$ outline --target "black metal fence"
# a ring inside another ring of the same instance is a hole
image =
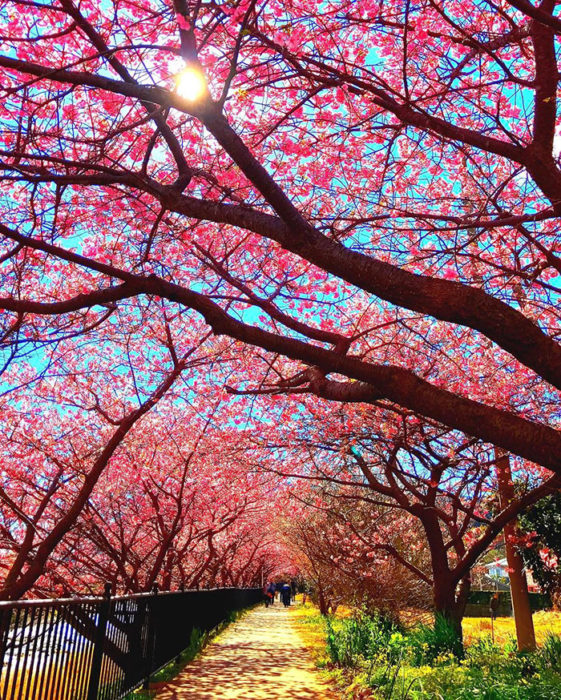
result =
[[[141,594],[117,597],[63,599],[40,601],[0,602],[0,700],[119,700],[136,688],[146,684],[150,675],[177,657],[189,645],[194,629],[208,632],[227,619],[230,614],[263,600],[261,589],[229,589]]]
[[[513,613],[510,591],[476,590],[472,590],[469,595],[465,612],[466,617],[491,617],[490,600],[494,595],[498,594],[498,606],[496,610],[496,616],[511,616]],[[528,593],[529,604],[532,612],[548,609],[552,607],[551,597],[547,594],[537,593]]]

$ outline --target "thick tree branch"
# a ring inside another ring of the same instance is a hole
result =
[[[317,367],[326,373],[339,373],[359,382],[318,382],[313,387],[314,393],[325,398],[338,401],[374,403],[383,397],[430,418],[496,445],[548,468],[561,473],[561,434],[552,428],[529,421],[512,413],[488,406],[437,387],[418,377],[411,371],[395,366],[370,364],[355,358],[255,327],[231,317],[216,303],[202,294],[151,275],[146,277],[122,271],[114,267],[94,262],[78,254],[65,252],[67,260],[122,279],[138,289],[138,293],[159,296],[199,312],[213,331]],[[51,251],[59,248],[50,244],[38,242],[39,249]],[[88,307],[92,305],[94,297],[90,294],[82,298]],[[41,313],[37,302],[33,302],[34,313]],[[72,304],[72,310],[77,310],[76,300],[63,303]],[[125,295],[130,296],[129,286],[125,286]],[[20,233],[15,240],[22,241]],[[25,307],[20,305],[20,311],[25,311]]]
[[[191,197],[182,199],[167,188],[160,188],[160,195],[165,195],[163,204],[187,215],[242,226],[277,241],[280,245],[331,273],[394,304],[430,315],[440,320],[466,326],[481,332],[557,388],[561,389],[561,347],[521,313],[481,290],[456,282],[415,274],[349,249],[322,234],[309,224],[266,170],[256,159],[212,103],[208,101],[197,107],[190,108],[183,99],[164,89],[140,86],[86,73],[53,69],[0,55],[0,65],[54,80],[76,84],[85,84],[176,108],[191,113],[202,121],[246,176],[259,190],[282,220],[233,205],[203,202]],[[534,159],[536,177],[544,181],[549,193],[555,193],[554,204],[558,201],[557,175]]]

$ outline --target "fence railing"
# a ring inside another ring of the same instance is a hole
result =
[[[510,616],[513,614],[511,597],[510,591],[476,590],[472,590],[469,595],[465,612],[466,617],[491,617],[490,601],[493,596],[498,594],[498,606],[496,609],[495,614],[499,616]],[[551,597],[547,594],[529,592],[528,597],[531,611],[534,612],[547,609],[552,607]]]
[[[262,600],[261,589],[229,589],[168,592],[112,597],[45,600],[34,600],[0,603],[0,699],[5,700],[118,700],[140,686],[146,686],[150,675],[173,660],[189,645],[193,630],[210,631],[227,619],[230,613],[247,607]]]

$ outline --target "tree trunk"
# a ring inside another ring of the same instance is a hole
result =
[[[469,575],[463,578],[459,596],[455,595],[459,579],[450,572],[447,551],[438,519],[434,509],[424,508],[419,516],[421,520],[426,536],[431,558],[433,599],[435,612],[435,633],[438,639],[442,639],[443,645],[443,651],[450,651],[459,656],[463,656],[463,641],[462,622],[467,596],[465,589],[469,590]],[[450,631],[456,638],[451,639]]]
[[[328,602],[326,599],[324,592],[323,587],[318,580],[318,605],[320,612],[321,616],[327,616],[329,612],[328,607]]]
[[[463,656],[463,638],[462,621],[465,608],[465,600],[461,599],[457,601],[454,583],[446,581],[435,581],[434,588],[435,622],[435,634],[442,630],[443,651],[451,651],[458,656]],[[443,628],[443,622],[449,630],[453,632],[455,639],[451,639]]]
[[[527,587],[527,582],[523,567],[523,561],[515,545],[516,538],[517,520],[513,519],[503,529],[508,568],[512,603],[516,629],[517,641],[519,650],[535,650],[536,644],[534,628]],[[514,489],[508,453],[496,448],[496,467],[500,506],[502,510],[514,500]]]

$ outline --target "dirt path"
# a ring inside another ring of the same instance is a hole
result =
[[[259,607],[231,626],[208,646],[203,655],[187,666],[176,680],[168,684],[157,693],[157,700],[334,700],[334,696],[318,676],[308,651],[291,621],[291,609],[282,608],[278,602],[273,608]]]

